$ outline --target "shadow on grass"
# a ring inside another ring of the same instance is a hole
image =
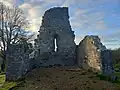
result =
[[[116,76],[115,81],[114,79],[113,81],[111,76],[106,76],[102,74],[96,74],[96,75],[100,80],[104,80],[109,82],[119,84],[120,86],[120,78],[119,80]]]

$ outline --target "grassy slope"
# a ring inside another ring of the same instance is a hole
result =
[[[4,84],[5,80],[5,75],[4,74],[0,74],[0,87]]]
[[[120,86],[106,81],[100,80],[99,79],[94,73],[85,71],[84,70],[76,69],[74,67],[74,69],[63,67],[65,68],[46,68],[36,69],[34,70],[30,73],[29,73],[25,79],[24,83],[22,84],[21,84],[12,90],[120,90]]]
[[[15,87],[17,85],[16,82],[5,82],[5,74],[0,74],[0,90],[8,90],[13,87]]]

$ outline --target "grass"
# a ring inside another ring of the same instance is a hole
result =
[[[103,79],[100,80],[96,75],[95,73],[90,72],[76,68],[60,67],[58,68],[44,68],[36,69],[29,73],[26,77],[24,81],[24,83],[18,85],[12,90],[120,90],[120,85],[118,85],[118,84],[106,81]]]
[[[119,79],[118,83],[120,86],[120,63],[114,65],[115,72],[114,73],[117,77]]]
[[[120,68],[120,64],[118,64],[120,63],[116,64],[115,63],[114,68]]]
[[[15,82],[5,82],[5,74],[4,73],[0,73],[0,90],[9,90],[11,88],[16,86],[18,84]]]
[[[4,85],[5,79],[5,75],[4,74],[0,74],[0,87],[3,83]]]
[[[7,90],[11,89],[11,88],[16,86],[18,84],[15,82],[5,82],[4,84],[0,89],[1,90]]]
[[[70,67],[60,67],[54,68],[56,67],[52,67],[50,68],[44,68],[36,69],[29,73],[28,74],[22,81],[16,82],[4,82],[5,80],[5,76],[4,74],[0,74],[0,84],[4,84],[3,85],[0,89],[1,90],[120,90],[120,81],[116,82],[110,82],[108,77],[106,77],[99,73],[100,74],[87,71],[78,68]],[[115,74],[120,77],[120,72],[116,72]]]

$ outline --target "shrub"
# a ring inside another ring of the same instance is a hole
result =
[[[120,82],[116,76],[106,76],[102,74],[98,74],[95,76],[99,77],[100,80],[103,80],[111,82],[116,83]]]

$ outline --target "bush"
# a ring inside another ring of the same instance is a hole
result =
[[[100,80],[103,80],[115,83],[118,83],[119,81],[117,77],[118,76],[106,76],[102,74],[98,74],[95,76],[99,77]]]
[[[105,76],[101,74],[98,74],[95,76],[99,77],[100,80],[107,80],[106,76]]]

